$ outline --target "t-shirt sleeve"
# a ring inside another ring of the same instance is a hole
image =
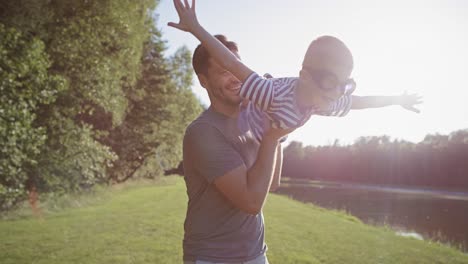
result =
[[[263,111],[267,111],[270,109],[271,105],[274,95],[273,83],[273,79],[266,79],[258,75],[257,73],[253,72],[246,80],[242,85],[239,94],[242,98],[250,100],[253,103]]]
[[[352,103],[352,96],[350,95],[346,95],[341,97],[331,106],[329,110],[325,111],[321,111],[317,113],[318,115],[329,116],[337,116],[342,117],[344,116],[350,111]]]
[[[197,174],[202,175],[211,184],[217,177],[221,176],[243,164],[244,163],[240,155],[221,133],[218,129],[207,123],[198,123],[188,128],[185,134],[183,146],[184,148],[184,168],[186,162],[190,169],[196,170]]]

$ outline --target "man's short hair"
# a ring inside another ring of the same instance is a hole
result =
[[[210,55],[206,48],[200,44],[199,44],[195,50],[193,55],[192,62],[193,67],[195,72],[197,75],[202,74],[206,76],[208,71]],[[217,39],[230,50],[234,52],[238,52],[238,47],[236,43],[232,41],[229,41],[226,36],[222,35],[215,35],[213,36]]]

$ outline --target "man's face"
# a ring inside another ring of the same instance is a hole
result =
[[[329,108],[335,101],[346,93],[354,90],[355,83],[349,77],[353,69],[345,64],[329,58],[320,59],[309,65],[304,65],[304,66],[300,74],[300,80],[307,88],[303,90],[306,93],[312,104],[324,110]],[[346,90],[350,88],[353,90]]]
[[[207,90],[210,96],[212,103],[217,103],[229,106],[233,106],[238,107],[242,100],[239,94],[240,88],[242,83],[233,75],[228,71],[223,68],[218,64],[210,57],[210,65],[207,72],[207,76],[202,76],[203,80],[204,79],[202,84]],[[237,53],[233,53],[237,56],[238,57]]]

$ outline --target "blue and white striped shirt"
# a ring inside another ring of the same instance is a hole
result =
[[[296,86],[298,79],[297,77],[281,78],[274,78],[266,79],[260,76],[256,73],[252,73],[241,86],[240,93],[241,97],[247,99],[252,103],[247,105],[247,111],[249,114],[248,123],[256,139],[261,142],[263,133],[268,129],[270,125],[274,128],[280,128],[284,129],[301,127],[312,115],[337,116],[345,116],[349,111],[351,107],[351,95],[346,95],[341,97],[327,110],[320,110],[314,106],[301,111],[296,103],[295,96]],[[265,120],[265,115],[269,120]]]

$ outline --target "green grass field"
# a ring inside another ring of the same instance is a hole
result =
[[[171,177],[157,184],[140,184],[107,190],[93,199],[85,198],[76,201],[76,205],[65,209],[46,211],[41,219],[19,214],[0,221],[0,264],[37,263],[182,263],[182,253],[181,244],[186,204],[185,186],[181,178]],[[269,247],[268,256],[270,263],[446,263],[468,263],[468,255],[449,247],[435,243],[397,236],[391,229],[365,225],[355,218],[340,212],[330,211],[308,204],[301,203],[279,195],[270,195],[264,212],[266,225],[266,240]]]

